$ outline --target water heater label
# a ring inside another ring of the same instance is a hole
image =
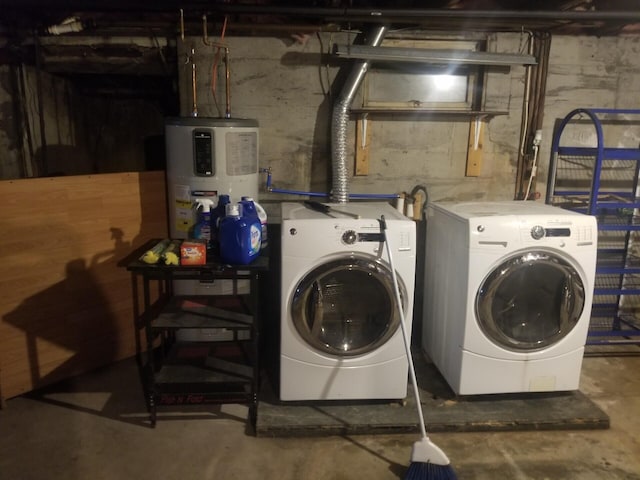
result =
[[[254,174],[258,173],[258,139],[257,132],[254,131],[246,132],[228,132],[225,137],[227,157],[226,160],[226,172],[228,176],[232,176]]]
[[[180,184],[174,186],[174,194],[175,202],[174,206],[175,216],[175,229],[179,232],[189,232],[193,224],[193,219],[192,202],[190,196],[190,189],[188,185],[178,185]]]

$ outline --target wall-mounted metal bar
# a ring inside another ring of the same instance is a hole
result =
[[[374,47],[363,45],[335,45],[333,52],[337,57],[363,59],[373,61],[385,61],[442,64],[488,65],[497,66],[524,65],[535,65],[537,61],[533,55],[469,51],[450,49],[422,49],[395,47]]]

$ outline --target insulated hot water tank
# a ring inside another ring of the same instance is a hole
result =
[[[214,201],[217,205],[217,195],[224,194],[230,195],[232,201],[239,201],[242,196],[258,197],[258,121],[250,119],[234,119],[195,117],[179,117],[166,119],[165,127],[170,234],[172,238],[186,238],[196,218],[193,209],[194,198],[198,196],[215,196]]]
[[[258,198],[259,182],[258,160],[259,132],[257,120],[196,117],[175,117],[165,119],[165,131],[167,170],[167,195],[169,207],[169,228],[171,238],[188,238],[190,232],[197,219],[197,214],[193,206],[196,197],[210,197],[216,206],[220,194],[228,194],[233,202],[239,201],[243,195]],[[195,280],[191,286],[189,281],[175,282],[181,285],[179,290],[188,289],[178,294],[223,294],[219,287],[222,282],[215,282],[217,286],[202,283]]]

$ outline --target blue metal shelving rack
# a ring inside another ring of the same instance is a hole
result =
[[[546,203],[596,216],[598,223],[598,252],[593,304],[587,345],[619,345],[640,344],[640,194],[638,187],[640,168],[640,110],[580,108],[572,111],[560,122],[553,137],[546,198]]]

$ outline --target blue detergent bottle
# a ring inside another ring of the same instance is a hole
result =
[[[230,196],[223,194],[218,196],[218,203],[211,213],[211,240],[213,252],[217,255],[219,255],[220,248],[219,247],[219,225],[221,220],[225,217],[226,211],[226,207],[230,202]]]
[[[267,223],[267,214],[263,207],[251,197],[247,196],[243,196],[242,199],[243,202],[251,202],[254,204],[250,208],[255,211],[261,223],[261,229],[262,233],[261,240],[261,249],[266,249],[268,240]]]
[[[248,217],[243,215],[243,207],[241,203],[234,204],[230,203],[226,207],[226,216],[220,221],[219,228],[220,258],[224,263],[245,265],[250,263],[256,259],[260,253],[261,241],[261,226],[259,218],[250,216]]]
[[[259,219],[258,213],[252,198],[250,197],[242,197],[240,204],[242,205],[242,215],[246,218]]]
[[[226,207],[230,202],[230,196],[225,194],[219,195],[218,203],[212,213],[212,227],[217,231],[219,227],[219,222],[225,217],[226,213]]]

